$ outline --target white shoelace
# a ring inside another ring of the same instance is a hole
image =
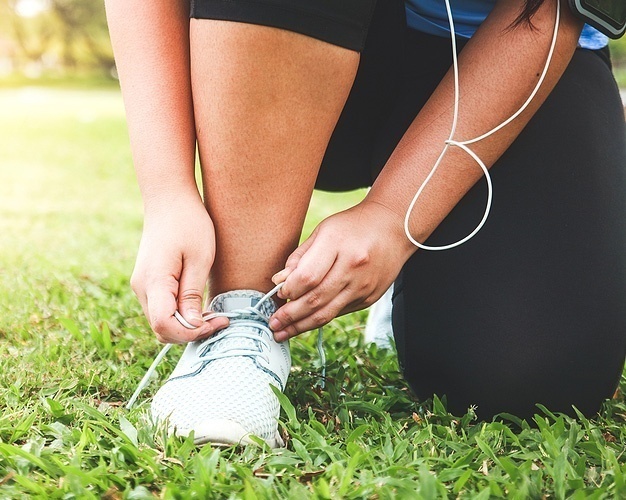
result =
[[[264,354],[265,349],[269,349],[269,342],[265,337],[244,332],[234,329],[226,335],[215,335],[202,342],[202,351],[195,364],[199,364],[218,359],[239,356],[260,356],[269,361]],[[262,297],[255,306],[235,310],[228,312],[206,313],[202,315],[205,322],[218,317],[225,317],[231,320],[228,329],[232,326],[251,327],[259,329],[272,339],[273,333],[266,325],[270,319],[260,311],[261,305],[278,292],[284,284],[280,283]],[[131,409],[141,393],[145,389],[158,366],[174,344],[166,344],[155,358],[125,407]],[[211,352],[211,346],[218,341],[233,337],[250,339],[261,343],[262,349],[240,348],[227,349],[221,352]],[[319,384],[322,389],[325,385],[326,365],[326,359],[323,347],[323,335],[322,328],[318,328],[317,349],[321,361],[322,371]],[[174,316],[185,328],[192,329],[197,328],[188,322],[176,310]],[[257,316],[262,322],[253,321],[249,320],[250,315]]]

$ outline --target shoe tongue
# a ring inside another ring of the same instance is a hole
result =
[[[231,312],[238,309],[244,309],[250,307],[256,307],[265,294],[254,290],[236,290],[217,295],[211,302],[209,308],[210,312]],[[271,316],[276,311],[276,306],[273,300],[270,298],[263,302],[260,308],[260,312],[267,317]]]
[[[256,314],[252,313],[248,315],[244,313],[235,319],[231,320],[231,325],[217,333],[213,338],[220,339],[209,345],[209,350],[214,353],[223,352],[234,349],[248,349],[261,352],[261,348],[259,343],[253,339],[237,336],[234,331],[244,331],[251,333],[261,334],[261,329],[253,326],[237,324],[237,320],[251,320],[258,323],[259,327],[266,324],[264,320]],[[252,290],[236,290],[217,295],[211,302],[209,308],[210,312],[229,312],[257,306],[265,294]],[[263,302],[259,310],[261,314],[267,318],[273,314],[276,309],[274,301],[270,298]]]

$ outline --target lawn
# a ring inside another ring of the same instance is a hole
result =
[[[136,408],[128,412],[123,406],[159,349],[127,284],[141,230],[141,204],[132,169],[120,95],[116,90],[14,88],[0,91],[0,498],[301,498],[610,498],[626,496],[626,406],[621,398],[609,402],[597,419],[576,421],[538,409],[533,425],[474,421],[472,415],[449,416],[440,400],[416,402],[401,380],[393,353],[362,344],[364,312],[338,319],[325,329],[328,380],[325,389],[316,388],[320,366],[312,333],[292,341],[294,364],[280,423],[289,439],[286,449],[272,450],[259,446],[225,448],[195,447],[191,441],[168,437],[152,427],[146,415],[150,396],[159,385],[153,380]],[[323,217],[358,200],[361,192],[345,196],[316,194],[306,231]],[[176,347],[158,370],[161,380],[171,371],[181,350]]]

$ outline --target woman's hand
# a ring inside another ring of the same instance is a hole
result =
[[[339,315],[365,308],[380,298],[397,276],[402,266],[415,250],[404,235],[401,217],[379,204],[365,200],[355,207],[327,218],[317,227],[313,233],[288,259],[284,270],[272,277],[275,283],[285,282],[278,295],[282,298],[291,300],[273,315],[269,324],[274,331],[276,340],[280,341],[324,325]]]
[[[208,337],[218,329],[228,326],[227,318],[217,318],[205,323],[201,317],[203,295],[215,253],[215,238],[213,224],[199,197],[195,199],[180,197],[171,202],[162,201],[146,209],[143,233],[134,271],[131,280],[131,285],[139,300],[146,316],[159,341],[166,343],[183,343]],[[183,327],[173,315],[177,309],[188,322],[198,328],[193,330]]]

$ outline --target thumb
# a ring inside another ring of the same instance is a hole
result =
[[[288,258],[284,269],[275,274],[271,279],[273,283],[277,285],[285,281],[288,277],[298,265],[301,259],[311,246],[317,237],[318,229],[317,227],[310,236],[300,245],[296,248]],[[282,298],[281,292],[279,290],[278,296]]]
[[[189,265],[184,265],[179,282],[179,290],[177,300],[178,309],[185,320],[195,327],[201,326],[204,322],[202,316],[202,305],[204,293],[208,278],[208,273],[199,267],[187,264]]]

